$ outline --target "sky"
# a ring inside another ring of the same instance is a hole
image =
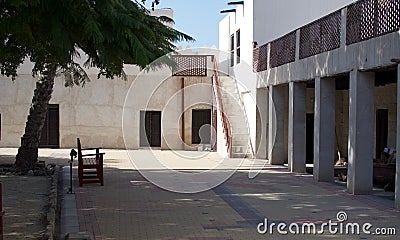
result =
[[[187,43],[185,42],[177,44],[180,45],[184,48],[188,45],[193,48],[206,46],[210,47],[214,45],[218,47],[218,28],[219,22],[227,14],[221,14],[220,11],[224,9],[229,9],[233,6],[228,6],[227,4],[231,0],[160,0],[160,4],[156,8],[172,8],[174,11],[175,28],[193,37],[197,41]],[[150,8],[152,0],[147,0],[146,6]]]

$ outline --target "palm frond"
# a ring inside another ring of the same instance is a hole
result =
[[[90,78],[88,76],[86,72],[79,64],[75,63],[70,63],[67,67],[63,68],[61,73],[64,78],[64,83],[65,87],[69,87],[80,86],[84,87],[87,82],[90,82]]]

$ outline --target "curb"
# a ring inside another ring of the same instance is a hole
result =
[[[44,236],[48,239],[56,239],[56,231],[57,209],[57,204],[58,190],[58,186],[59,174],[61,167],[57,165],[55,168],[54,174],[51,177],[51,186],[49,192],[49,196],[48,211],[46,215],[46,219],[48,223],[47,227],[46,228]]]

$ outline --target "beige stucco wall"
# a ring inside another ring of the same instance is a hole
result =
[[[122,124],[123,108],[128,91],[137,75],[128,75],[128,82],[121,79],[97,79],[97,75],[90,75],[91,80],[83,87],[66,88],[62,78],[57,78],[55,83],[53,96],[50,103],[59,105],[60,148],[67,148],[76,147],[76,138],[80,137],[84,146],[100,146],[104,148],[125,148]],[[180,77],[171,77],[166,79],[159,79],[143,81],[135,85],[134,95],[129,95],[132,101],[128,100],[127,115],[128,122],[125,130],[135,134],[128,134],[135,137],[133,148],[139,148],[139,141],[140,133],[139,128],[140,110],[153,110],[162,111],[162,149],[182,149],[183,145],[179,134],[181,109],[181,98],[177,97],[181,88]],[[8,78],[0,77],[0,94],[1,134],[0,147],[18,147],[23,133],[35,86],[35,79],[29,74],[20,74],[14,82]],[[211,77],[185,79],[187,85],[195,84],[201,82],[209,84],[201,90],[192,90],[186,93],[184,101],[200,101],[210,108],[212,104]],[[186,132],[191,134],[191,115],[185,119]],[[205,108],[197,105],[190,108]],[[190,140],[189,145],[191,145],[191,135],[186,137]],[[136,71],[131,69],[130,74]]]
[[[27,117],[27,115],[32,98],[34,86],[34,81],[32,77],[28,75],[18,77],[14,82],[10,79],[0,79],[0,99],[1,131],[0,146],[8,147],[9,146],[14,146],[19,142],[22,135]]]
[[[134,76],[130,76],[128,81],[124,81],[120,79],[108,80],[110,79],[97,79],[96,76],[91,76],[91,82],[86,83],[85,87],[80,87],[66,88],[61,78],[56,79],[52,98],[49,104],[59,104],[60,134],[60,146],[64,148],[76,147],[76,138],[80,137],[85,145],[95,146],[100,146],[108,148],[123,148],[123,143],[121,126],[122,112],[125,97]],[[35,79],[29,75],[19,75],[14,82],[7,78],[2,77],[0,80],[0,112],[2,115],[2,137],[0,141],[0,147],[14,147],[19,146],[20,138],[23,134],[26,120],[29,110],[35,86]]]
[[[125,98],[132,83],[140,71],[139,67],[130,65],[125,67],[125,71],[128,76],[128,82],[121,79],[97,79],[98,69],[94,68],[85,69],[91,80],[83,87],[64,88],[64,83],[62,78],[57,78],[55,82],[54,91],[50,104],[59,104],[59,109],[60,147],[65,148],[76,147],[76,138],[80,137],[84,146],[101,146],[105,148],[124,148],[124,144],[122,128],[122,115]],[[0,75],[0,111],[1,117],[0,122],[1,128],[0,147],[15,147],[19,146],[21,137],[24,131],[25,124],[32,99],[36,79],[32,77],[31,71],[33,66],[31,62],[25,61],[18,70],[18,76],[15,81]],[[158,9],[149,12],[155,16],[167,16],[173,19],[174,13],[172,9]],[[81,57],[74,60],[81,65],[86,61],[85,54],[81,52]],[[149,85],[144,84],[142,91],[147,92],[151,90]],[[172,87],[164,90],[167,91],[173,91],[177,88]],[[166,24],[173,28],[173,22]]]
[[[192,110],[197,109],[213,109],[212,94],[212,83],[210,77],[190,77],[185,79],[185,108],[184,106],[185,112],[185,145],[184,150],[197,150],[197,145],[192,143],[192,121],[193,119],[192,114]]]

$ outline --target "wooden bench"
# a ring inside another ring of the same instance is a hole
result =
[[[100,183],[102,187],[104,185],[103,176],[103,155],[106,153],[100,153],[100,148],[87,148],[83,149],[79,138],[77,138],[78,156],[78,169],[79,185],[81,188],[83,184],[94,183]],[[82,154],[83,151],[91,151],[95,153]]]

